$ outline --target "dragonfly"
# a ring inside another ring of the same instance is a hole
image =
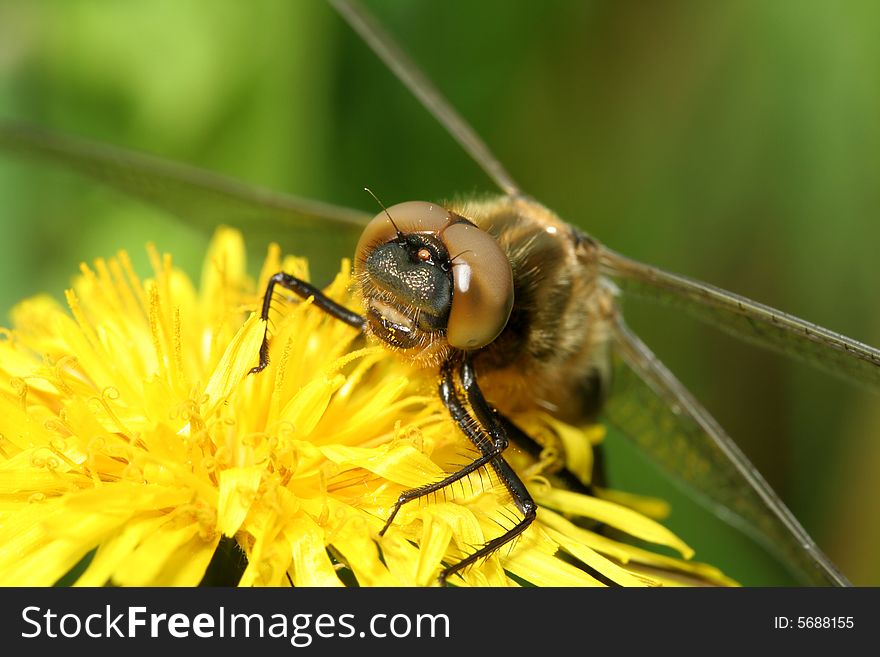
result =
[[[604,411],[606,419],[675,476],[685,482],[698,499],[720,515],[778,553],[811,583],[843,585],[846,581],[715,420],[622,321],[615,329],[612,386]],[[369,213],[259,189],[206,171],[123,150],[21,126],[5,125],[0,130],[0,148],[45,156],[191,220],[202,217],[207,223],[226,222],[253,226],[254,222],[294,227],[299,235],[326,233],[329,225],[358,232],[370,217]],[[602,246],[600,259],[602,274],[628,293],[662,300],[752,342],[800,359],[818,367],[875,387],[880,381],[880,355],[876,349],[732,293],[637,262]],[[358,3],[333,0],[334,7],[496,184],[500,194],[516,197],[526,194],[485,143],[382,27]]]

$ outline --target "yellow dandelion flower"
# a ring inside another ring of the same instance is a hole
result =
[[[432,585],[445,563],[454,562],[497,534],[511,519],[511,501],[489,472],[478,473],[435,496],[405,505],[385,536],[378,535],[401,492],[440,478],[470,445],[450,419],[437,396],[435,374],[414,369],[307,303],[290,302],[273,319],[270,366],[253,376],[264,325],[252,311],[269,275],[282,269],[306,278],[306,262],[270,251],[257,284],[247,278],[242,235],[222,228],[213,240],[198,288],[165,257],[151,251],[154,276],[141,281],[125,255],[83,267],[65,307],[45,296],[19,303],[0,341],[0,585],[52,586],[67,574],[78,585],[196,585],[203,581],[216,553],[232,544],[243,554],[239,585],[362,586]],[[542,472],[552,457],[536,462],[512,448],[504,454],[526,480],[539,506],[538,519],[513,543],[449,579],[454,585],[649,586],[681,583],[732,584],[719,570],[690,561],[692,550],[649,515],[651,503],[608,491],[598,498],[554,486]],[[550,436],[568,455],[568,469],[578,475],[590,472],[593,445],[602,438],[601,428],[575,429],[542,414],[513,418],[534,436]],[[352,307],[349,269],[347,263],[325,293]]]

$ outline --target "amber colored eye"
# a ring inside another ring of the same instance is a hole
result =
[[[391,241],[398,235],[395,226],[403,233],[429,233],[436,234],[450,222],[450,212],[445,208],[438,204],[419,201],[411,201],[394,205],[388,208],[386,212],[379,213],[372,219],[363,232],[359,240],[355,253],[355,268],[363,263],[370,251],[377,245]],[[389,214],[393,220],[393,225],[389,218]]]
[[[378,215],[367,225],[358,243],[355,258],[355,269],[362,269],[371,251],[379,246],[393,241],[402,234],[417,233],[430,233],[442,241],[452,259],[453,292],[447,325],[447,342],[454,348],[472,350],[486,346],[500,334],[508,321],[513,304],[513,278],[509,259],[493,237],[468,221],[437,204],[414,201],[394,205]],[[433,256],[427,248],[420,248],[415,255],[422,262],[430,262]]]
[[[475,226],[463,222],[451,226],[442,233],[442,239],[453,257],[452,268],[454,283],[454,292],[447,330],[447,340],[452,347],[469,350],[478,349],[492,342],[503,330],[509,318],[513,305],[513,278],[510,263],[506,255],[493,237]]]

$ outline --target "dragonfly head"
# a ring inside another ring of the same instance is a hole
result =
[[[491,343],[505,327],[513,305],[513,278],[509,260],[494,238],[465,218],[437,204],[416,201],[394,205],[378,215],[368,224],[359,241],[355,256],[355,271],[362,295],[370,332],[393,348],[417,357],[434,360],[448,349],[477,350]]]

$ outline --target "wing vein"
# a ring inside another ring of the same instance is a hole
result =
[[[724,519],[741,528],[768,548],[782,555],[786,564],[796,569],[815,583],[845,586],[850,583],[839,572],[739,448],[714,419],[641,340],[618,319],[613,329],[615,352],[627,367],[615,369],[611,395],[606,410],[608,418],[660,465],[677,477],[698,495],[698,499]],[[633,373],[648,390],[620,390]],[[641,397],[628,408],[625,399],[634,392]]]
[[[791,356],[834,375],[840,376],[876,388],[880,388],[880,350],[827,329],[747,298],[710,285],[637,262],[603,247],[600,258],[602,273],[618,281],[624,291],[672,305],[741,339]]]
[[[346,227],[361,229],[369,219],[365,212],[268,190],[210,171],[134,151],[20,124],[0,123],[0,149],[43,158],[67,167],[126,193],[179,214],[200,213],[199,206],[209,202],[214,207],[233,204],[252,218],[271,216],[292,226],[297,225],[297,221],[330,221]]]
[[[359,3],[349,0],[329,0],[331,4],[403,84],[408,88],[424,107],[446,130],[497,185],[502,191],[511,196],[521,195],[520,189],[511,176],[485,143],[436,87],[394,40],[390,35]]]

